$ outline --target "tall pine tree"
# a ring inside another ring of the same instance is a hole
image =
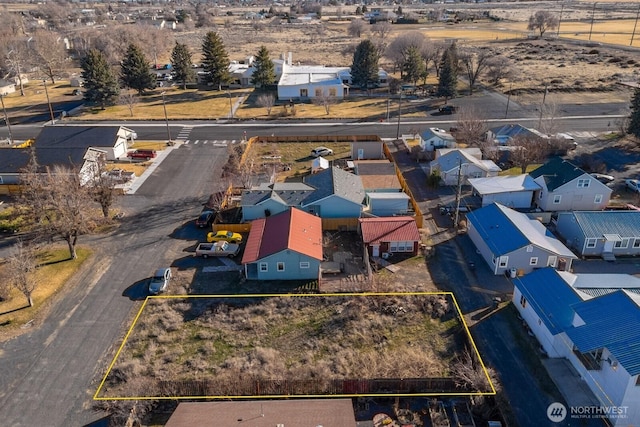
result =
[[[424,61],[417,47],[415,46],[410,46],[407,52],[406,58],[403,66],[404,76],[405,80],[414,84],[417,84],[418,80],[426,78],[427,74],[426,66]]]
[[[454,97],[457,95],[458,63],[457,48],[454,42],[444,51],[441,60],[438,89],[438,95],[446,98],[445,99]]]
[[[114,105],[119,92],[118,82],[116,77],[110,68],[104,55],[98,49],[91,49],[82,61],[82,74],[85,90],[83,99],[100,105],[102,109],[109,105]]]
[[[222,85],[230,81],[230,75],[228,70],[229,64],[228,56],[221,38],[216,32],[208,32],[205,36],[202,45],[202,64],[206,77],[206,82],[218,87],[218,91],[222,89]]]
[[[136,44],[130,43],[124,58],[121,63],[121,68],[120,79],[124,86],[136,90],[138,95],[142,95],[146,89],[154,89],[156,85],[156,76],[150,71],[150,66],[140,48]]]
[[[632,98],[630,107],[631,111],[629,119],[629,123],[627,128],[627,132],[633,135],[637,138],[640,138],[640,88],[636,88],[634,91],[634,94]]]
[[[187,45],[176,42],[171,55],[172,68],[175,75],[175,80],[178,82],[182,82],[182,87],[184,91],[186,88],[186,83],[195,80],[195,74],[192,67],[192,58]]]
[[[274,83],[276,77],[274,64],[269,56],[269,52],[263,44],[260,48],[256,58],[253,64],[254,70],[252,75],[251,82],[253,84],[258,88],[270,85]]]
[[[362,89],[367,89],[379,82],[379,56],[378,51],[374,44],[368,39],[367,39],[360,42],[356,48],[353,57],[353,62],[351,66],[351,79],[353,85]]]

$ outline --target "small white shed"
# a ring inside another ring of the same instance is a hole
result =
[[[329,161],[321,156],[316,158],[312,161],[311,171],[312,173],[316,173],[325,170],[329,168]]]

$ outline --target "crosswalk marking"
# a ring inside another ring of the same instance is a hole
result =
[[[192,141],[187,139],[182,141],[182,145],[201,145],[199,144],[205,145],[210,144],[211,146],[218,147],[225,147],[229,145],[230,144],[235,144],[236,140],[229,141],[225,140],[196,140]]]

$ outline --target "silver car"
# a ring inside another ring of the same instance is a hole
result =
[[[311,155],[314,157],[333,155],[333,150],[326,147],[320,146],[322,147],[317,147],[312,150],[311,151]]]
[[[636,179],[625,179],[625,184],[626,188],[634,192],[639,193],[640,193],[640,180]]]
[[[170,268],[161,268],[156,271],[154,275],[151,279],[149,285],[149,291],[151,295],[156,295],[165,291],[168,287],[170,280],[172,276]]]

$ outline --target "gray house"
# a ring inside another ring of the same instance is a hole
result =
[[[365,211],[373,215],[381,217],[399,215],[407,215],[409,208],[409,202],[410,198],[405,192],[368,192],[366,195],[366,209]]]
[[[303,183],[294,183],[296,182],[287,183],[277,182],[272,184],[266,183],[261,184],[243,192],[241,197],[242,215],[243,222],[251,221],[256,219],[263,218],[283,212],[293,206],[297,207],[301,206],[305,198],[315,191],[315,188]]]
[[[311,194],[304,199],[301,208],[307,212],[325,218],[359,218],[362,212],[365,193],[360,177],[336,167],[331,168],[309,176],[305,177],[304,183],[316,189]]]
[[[613,190],[567,160],[558,157],[550,160],[530,173],[530,175],[541,188],[535,202],[538,207],[545,211],[600,210],[604,209],[608,204]]]
[[[467,215],[468,227],[468,234],[471,239],[491,270],[497,275],[509,272],[512,277],[528,273],[535,269],[546,267],[553,267],[562,271],[570,270],[572,261],[578,258],[548,231],[542,223],[523,214],[499,204],[495,203],[472,212]]]
[[[511,208],[531,208],[536,192],[542,188],[534,181],[532,177],[526,174],[521,175],[509,175],[480,178],[473,178],[468,180],[473,189],[473,193],[481,198],[482,206],[486,206],[496,202]]]
[[[430,174],[438,173],[441,181],[444,185],[457,185],[459,181],[464,184],[470,178],[490,177],[497,176],[501,169],[491,160],[482,160],[482,155],[478,149],[473,148],[469,149],[441,149],[437,150],[436,159],[430,163]]]
[[[420,135],[420,145],[423,151],[433,151],[440,148],[454,148],[456,144],[455,138],[449,133],[443,129],[439,128],[429,128]]]
[[[383,142],[379,139],[375,140],[371,140],[353,141],[351,144],[351,159],[356,160],[376,160],[385,159],[383,148]]]
[[[295,208],[290,208],[284,212],[265,218],[258,219],[252,222],[250,231],[246,244],[242,260],[246,279],[253,280],[294,280],[317,279],[319,275],[320,264],[323,258],[322,245],[322,222],[320,218]]]
[[[564,212],[558,213],[557,224],[557,232],[563,238],[567,245],[582,256],[600,256],[608,260],[615,260],[615,256],[635,256],[640,255],[640,211],[631,210],[627,211],[584,211]]]

